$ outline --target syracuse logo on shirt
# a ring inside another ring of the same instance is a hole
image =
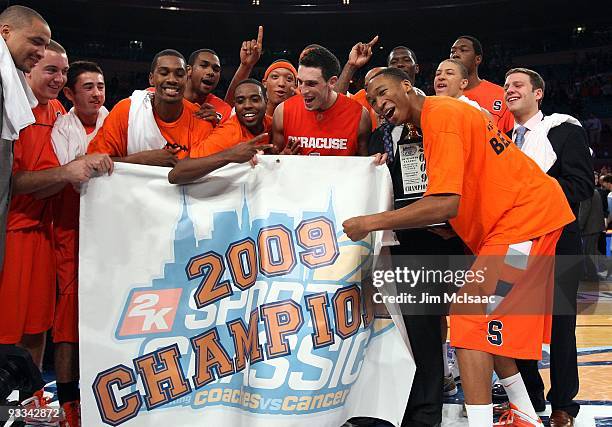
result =
[[[299,136],[288,136],[288,144],[298,142],[301,148],[327,149],[331,149],[344,150],[348,149],[348,138],[317,137]]]

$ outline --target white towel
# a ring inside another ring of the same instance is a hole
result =
[[[55,123],[51,135],[51,137],[55,153],[61,165],[65,165],[73,160],[77,157],[86,154],[88,145],[102,126],[105,119],[109,113],[107,109],[103,106],[99,111],[95,129],[93,132],[88,135],[81,121],[76,114],[73,106],[68,113],[58,118]]]
[[[482,109],[480,105],[475,101],[472,100],[468,98],[464,95],[463,95],[456,99],[458,99],[480,110]]]
[[[548,132],[553,128],[567,122],[571,124],[581,126],[580,122],[571,116],[563,114],[554,114],[545,117],[534,129],[530,129],[530,132],[525,136],[525,140],[521,150],[524,153],[537,163],[540,168],[545,172],[549,170],[555,162],[557,157],[548,138]]]
[[[32,91],[26,82],[24,73],[16,68],[8,48],[3,38],[0,36],[0,72],[4,102],[2,120],[1,139],[12,141],[18,138],[20,130],[35,122],[35,118],[31,109],[38,105],[37,100]]]
[[[154,93],[144,90],[135,90],[130,98],[131,102],[128,121],[128,130],[127,151],[128,155],[144,151],[164,148],[167,142],[160,132],[154,117],[152,101]]]

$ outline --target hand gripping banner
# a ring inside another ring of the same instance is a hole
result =
[[[342,231],[342,223],[346,218],[390,209],[392,201],[390,176],[384,167],[375,167],[369,158],[324,158],[263,156],[257,166],[230,165],[193,184],[178,187],[167,182],[168,169],[117,163],[113,176],[94,179],[82,190],[80,220],[80,250],[79,295],[82,416],[84,426],[295,426],[340,427],[349,417],[360,416],[378,417],[400,425],[414,373],[414,364],[408,347],[393,319],[376,316],[361,294],[361,282],[368,263],[379,250],[383,233],[373,233],[361,242],[351,242]]]

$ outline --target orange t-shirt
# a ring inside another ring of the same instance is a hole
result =
[[[190,150],[190,157],[195,158],[208,156],[225,150],[239,143],[247,141],[256,137],[247,128],[241,125],[236,114],[222,124],[215,128],[212,132],[206,139],[201,141]],[[272,117],[266,115],[263,122],[264,128],[264,132],[270,132],[272,123]],[[269,144],[269,137],[263,139],[260,144]]]
[[[301,147],[299,153],[304,155],[341,156],[355,156],[358,151],[358,140],[359,124],[361,119],[363,108],[359,103],[342,94],[338,94],[336,102],[328,109],[324,111],[310,111],[306,110],[302,96],[296,95],[283,102],[283,122],[285,145],[294,141],[298,141]]]
[[[479,85],[472,89],[468,90],[464,90],[464,95],[470,99],[477,102],[480,106],[490,112],[494,119],[494,123],[502,132],[506,133],[514,128],[514,119],[511,113],[508,109],[504,101],[504,89],[500,86],[483,79]]]
[[[199,119],[194,115],[198,109],[197,105],[183,99],[184,109],[179,119],[174,122],[168,123],[163,121],[155,114],[155,120],[163,137],[167,142],[166,147],[179,147],[178,158],[187,157],[191,148],[210,134],[213,128],[211,124],[207,121]],[[128,135],[128,121],[131,102],[128,97],[115,105],[107,117],[102,127],[88,146],[88,153],[105,153],[113,157],[127,157]]]
[[[370,104],[367,100],[367,93],[363,88],[354,94],[349,96],[352,99],[356,101],[368,110],[372,124],[372,130],[376,129],[378,125],[378,116]]]
[[[457,216],[449,221],[456,232],[476,255],[483,245],[512,244],[530,240],[561,228],[575,219],[558,182],[547,175],[528,157],[524,154],[482,113],[464,102],[448,97],[426,97],[421,114],[421,122],[427,174],[429,179],[426,196],[438,194],[457,194],[461,197]]]
[[[26,127],[20,132],[19,137],[14,144],[14,151],[13,174],[20,171],[39,171],[60,166],[51,141],[51,132],[56,119],[61,115],[66,114],[65,108],[55,99],[44,105],[40,104],[32,110],[35,118],[35,123]],[[15,194],[11,199],[7,222],[7,230],[13,231],[50,225],[52,220],[52,198],[39,200],[28,194]]]
[[[211,93],[210,92],[204,102],[213,105],[215,108],[216,112],[219,122],[219,124],[223,123],[230,118],[232,111],[232,107],[220,98]]]

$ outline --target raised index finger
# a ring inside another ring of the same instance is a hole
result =
[[[377,43],[379,36],[377,35],[368,43],[366,44],[371,47],[372,46]]]
[[[259,26],[258,31],[257,40],[257,44],[260,48],[262,46],[263,40],[263,26]]]

